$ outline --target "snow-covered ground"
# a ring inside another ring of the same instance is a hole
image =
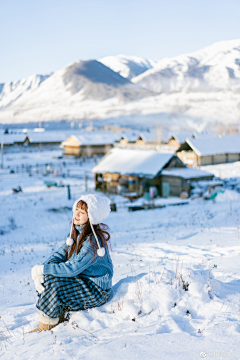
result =
[[[237,162],[224,164],[212,165],[204,166],[200,167],[201,169],[212,173],[217,177],[222,178],[230,178],[239,177],[240,179],[240,161]]]
[[[129,201],[119,196],[110,196],[117,205],[117,212],[112,212],[106,222],[110,226],[114,272],[114,294],[111,300],[104,306],[86,311],[72,313],[69,322],[60,324],[50,332],[28,334],[38,323],[38,315],[35,305],[37,298],[31,275],[31,268],[36,264],[41,264],[64,242],[69,229],[72,214],[70,209],[74,200],[85,191],[85,177],[61,177],[20,174],[9,174],[9,170],[0,170],[0,340],[0,358],[10,360],[19,359],[23,360],[49,358],[62,359],[146,359],[183,360],[213,357],[220,359],[229,358],[240,359],[240,271],[239,267],[240,245],[240,210],[239,201],[218,201],[191,200],[183,206],[167,206],[161,209],[128,212]],[[69,161],[70,175],[88,172],[95,163],[91,160],[80,165]],[[68,200],[66,187],[46,187],[42,182],[47,179],[71,185],[72,200]],[[54,153],[36,153],[36,162],[45,163]],[[18,154],[18,160],[8,160],[14,164],[30,161]],[[23,193],[12,194],[11,188],[22,186]],[[89,177],[87,190],[93,192],[93,177]],[[34,166],[34,154],[30,163]]]

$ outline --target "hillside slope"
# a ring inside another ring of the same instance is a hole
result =
[[[236,92],[240,92],[240,39],[235,40],[219,42],[193,53],[180,55],[172,58],[166,58],[161,60],[152,68],[131,80],[134,82],[152,91],[170,93],[184,91],[212,92],[226,90],[230,90]]]
[[[107,56],[98,60],[110,68],[114,71],[117,72],[122,76],[130,80],[134,77],[138,76],[139,75],[152,68],[157,62],[157,61],[141,58],[143,57],[131,56],[122,55],[119,55],[115,56]]]

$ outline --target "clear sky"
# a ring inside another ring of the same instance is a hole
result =
[[[75,0],[0,0],[0,83],[19,79],[34,74],[46,74],[59,69],[76,60],[97,59],[109,55],[123,54],[140,56],[153,59],[160,59],[194,51],[218,41],[240,38],[240,0],[234,0]]]

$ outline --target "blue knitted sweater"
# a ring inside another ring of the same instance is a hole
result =
[[[84,242],[81,249],[79,253],[74,252],[67,261],[66,252],[67,247],[66,243],[55,252],[49,259],[44,262],[44,269],[43,271],[44,275],[53,275],[59,277],[74,277],[80,275],[93,281],[100,287],[104,290],[108,290],[112,287],[113,267],[110,255],[107,249],[105,249],[105,254],[102,258],[96,254],[94,260],[94,253],[90,241],[89,236]],[[97,250],[96,240],[93,235],[93,244],[94,242]],[[83,227],[78,226],[77,229],[81,232]]]

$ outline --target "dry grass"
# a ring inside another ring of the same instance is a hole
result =
[[[136,283],[135,294],[137,298],[137,299],[141,300],[143,296],[142,297],[143,293],[142,284],[137,275],[134,267],[132,263],[130,264],[131,268],[132,276],[134,276],[136,279]]]

